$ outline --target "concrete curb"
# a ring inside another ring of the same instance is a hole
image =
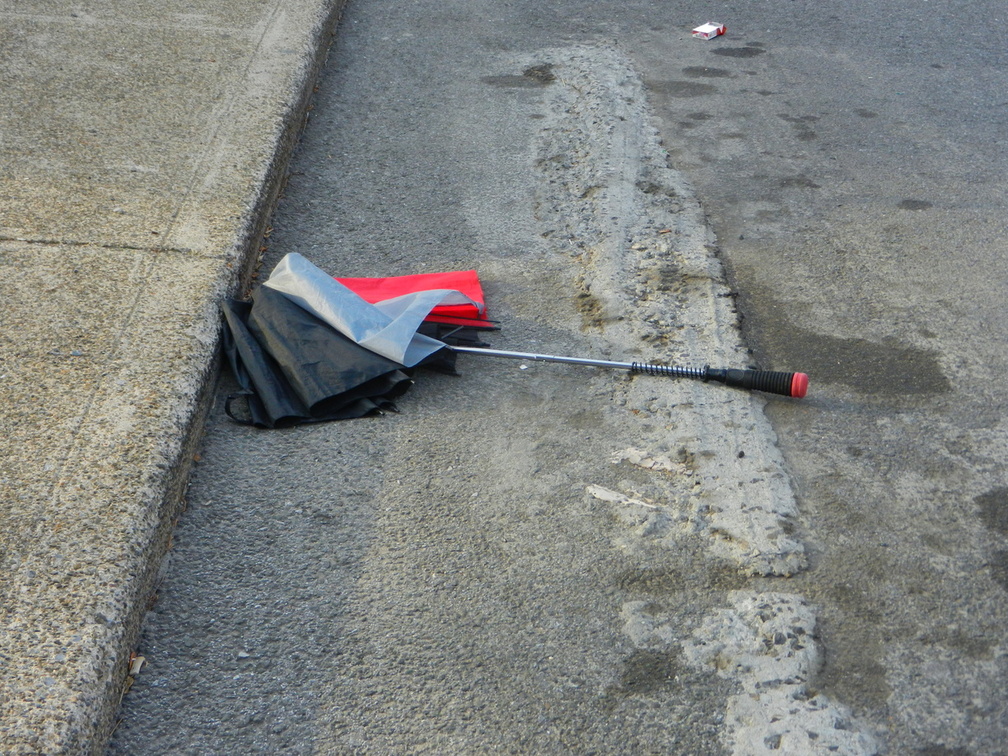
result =
[[[345,0],[270,1],[255,12],[231,3],[198,18],[184,5],[152,8],[139,0],[105,18],[77,11],[55,18],[30,3],[0,15],[15,41],[0,68],[12,80],[4,132],[16,135],[0,149],[10,169],[0,176],[0,195],[6,200],[0,227],[0,296],[5,304],[0,340],[0,388],[3,392],[0,487],[4,533],[0,538],[0,750],[7,754],[104,752],[127,679],[130,659],[179,510],[216,376],[219,299],[247,280]],[[22,101],[43,102],[56,70],[62,78],[54,103],[30,113]],[[123,122],[122,110],[155,111],[148,121]],[[50,137],[59,150],[42,160],[34,149]],[[54,67],[44,57],[74,49],[76,57]]]

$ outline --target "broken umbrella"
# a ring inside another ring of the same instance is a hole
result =
[[[619,362],[496,350],[464,344],[479,344],[473,334],[479,329],[496,327],[487,317],[481,287],[474,271],[428,274],[380,279],[334,279],[297,253],[285,256],[248,303],[228,299],[222,307],[225,318],[224,350],[242,392],[228,397],[225,411],[236,421],[267,427],[359,417],[394,408],[394,400],[410,388],[412,368],[424,365],[454,373],[454,354],[463,353],[624,369],[637,373],[718,381],[727,385],[798,397],[805,396],[808,379],[803,373],[680,367],[638,362]],[[237,406],[244,400],[245,413]]]

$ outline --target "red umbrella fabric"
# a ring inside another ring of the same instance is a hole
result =
[[[336,280],[370,303],[375,304],[398,296],[431,290],[447,290],[459,292],[472,301],[462,304],[441,304],[434,307],[424,320],[431,323],[439,323],[477,328],[493,329],[498,327],[496,323],[488,319],[482,287],[476,270],[428,273],[379,278],[337,278]]]

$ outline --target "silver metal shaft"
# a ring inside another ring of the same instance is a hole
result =
[[[448,345],[454,352],[493,356],[505,358],[574,364],[597,367],[624,369],[636,373],[643,373],[673,377],[683,377],[705,379],[707,375],[708,368],[700,368],[678,367],[648,363],[614,361],[499,350],[486,348],[467,347]]]
[[[456,352],[460,352],[534,361],[540,361],[587,365],[588,366],[632,369],[634,363],[617,362],[591,359],[520,352],[481,348],[456,346],[450,345],[449,348]]]

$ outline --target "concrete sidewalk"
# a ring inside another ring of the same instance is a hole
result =
[[[26,0],[0,12],[0,340],[0,751],[6,754],[102,752],[112,728],[138,632],[181,501],[215,370],[219,300],[237,286],[252,264],[343,0],[225,0],[213,4],[180,0],[131,0],[113,5]]]

